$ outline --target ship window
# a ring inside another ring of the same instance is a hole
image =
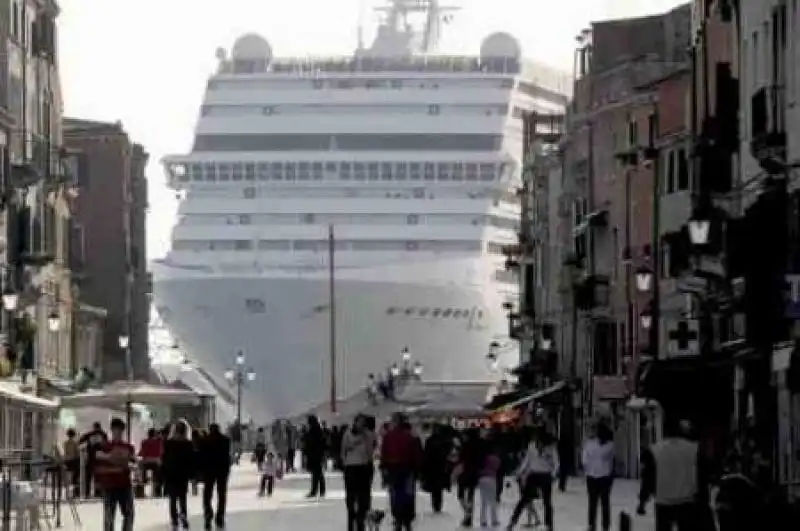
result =
[[[460,318],[462,314],[461,310],[454,310],[452,316],[454,318]]]
[[[248,240],[234,240],[234,250],[241,251],[247,250],[251,250],[252,248],[252,241]]]
[[[244,225],[250,225],[252,220],[251,221],[251,216],[248,214],[241,214],[243,215],[239,215],[239,224]]]
[[[325,170],[328,172],[336,172],[338,169],[338,164],[334,162],[327,162],[325,165]]]
[[[405,310],[405,314],[408,316],[412,315],[414,312],[414,308],[406,308]]]
[[[473,163],[467,163],[466,166],[466,181],[476,181],[478,177],[477,165]]]
[[[268,180],[269,178],[269,165],[266,163],[262,163],[258,164],[258,178],[261,180]]]
[[[296,176],[296,164],[292,163],[287,163],[285,166],[285,176],[286,180],[295,180]]]
[[[453,163],[453,171],[452,176],[454,181],[459,181],[463,180],[463,164],[459,163],[455,163],[454,165]]]
[[[426,316],[429,313],[430,309],[428,308],[422,308],[418,310],[418,315],[422,317]]]
[[[445,309],[442,313],[442,317],[450,317],[451,313],[452,315],[452,310],[450,309]]]
[[[254,181],[256,176],[256,173],[255,164],[251,163],[249,163],[245,165],[245,179],[249,181]]]
[[[431,115],[437,115],[440,113],[440,109],[439,105],[433,104],[429,105],[428,112]]]
[[[386,314],[388,315],[392,315],[394,314],[399,310],[395,307],[389,307],[388,309],[387,307]]]
[[[219,179],[222,181],[230,181],[230,175],[231,169],[230,164],[219,164]]]
[[[275,114],[276,110],[276,107],[272,106],[268,106],[263,108],[263,114],[268,116],[271,115]]]
[[[418,242],[414,241],[409,241],[407,242],[406,243],[406,250],[410,251],[414,251],[418,250],[419,246]]]
[[[425,197],[425,189],[423,188],[414,188],[412,192],[413,196],[413,198],[418,199],[424,199]]]
[[[443,163],[438,165],[438,179],[445,181],[450,180],[451,175],[450,174],[450,164]]]
[[[256,195],[256,191],[254,187],[248,187],[244,188],[243,193],[244,198],[249,199],[254,199]]]
[[[403,82],[402,80],[398,80],[394,79],[396,80],[391,80],[391,88],[396,89],[402,88],[403,86]]]
[[[259,250],[270,251],[283,251],[291,249],[291,242],[287,240],[260,240],[258,243]]]
[[[307,213],[309,214],[303,214],[302,217],[302,222],[306,224],[311,224],[315,223],[315,215],[311,213]]]
[[[402,181],[406,180],[407,174],[407,164],[405,163],[399,163],[398,165],[397,163],[396,174],[396,180]]]
[[[417,225],[419,222],[419,216],[415,214],[412,214],[407,216],[407,224],[412,225]]]
[[[248,312],[256,314],[261,314],[265,313],[266,309],[265,303],[262,299],[248,298],[245,302],[245,307]]]
[[[496,173],[495,164],[480,164],[480,179],[483,181],[489,181],[494,180]]]
[[[393,176],[392,165],[391,163],[383,163],[381,166],[382,180],[391,181]]]
[[[441,315],[441,309],[437,308],[436,308],[434,310],[433,308],[432,315],[434,317],[439,317],[440,313]]]
[[[435,164],[431,163],[426,163],[424,169],[424,179],[427,181],[431,181],[435,180],[435,174],[436,168]]]
[[[243,175],[244,173],[242,164],[235,164],[233,165],[232,174],[232,180],[235,181],[240,181],[243,179]]]

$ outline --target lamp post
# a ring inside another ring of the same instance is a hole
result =
[[[241,430],[242,420],[242,401],[243,389],[246,384],[255,380],[256,374],[253,370],[245,366],[246,360],[244,355],[240,350],[235,359],[234,367],[225,372],[225,377],[231,384],[236,386],[236,424]]]
[[[125,369],[127,383],[130,385],[133,380],[133,375],[130,352],[130,338],[127,334],[123,334],[118,337],[118,344],[124,355]],[[132,401],[129,398],[126,402],[126,422],[127,440],[131,442]]]

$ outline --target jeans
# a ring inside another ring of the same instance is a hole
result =
[[[521,493],[520,499],[514,509],[509,527],[514,527],[517,523],[523,511],[531,504],[539,493],[542,500],[544,511],[545,525],[552,530],[553,526],[553,518],[552,495],[553,478],[551,474],[547,473],[530,473],[525,481]]]
[[[497,481],[495,477],[484,476],[479,479],[478,487],[480,498],[480,521],[482,526],[489,524],[493,526],[497,525],[499,521],[498,515],[497,488]]]
[[[204,518],[207,525],[214,519],[218,525],[224,524],[226,508],[228,481],[228,474],[206,474],[203,479],[203,498]],[[215,513],[211,502],[215,487],[217,492],[217,508]]]
[[[609,476],[597,478],[589,477],[586,478],[588,497],[588,526],[590,530],[596,529],[598,502],[601,507],[601,521],[603,531],[609,531],[611,528],[611,518],[610,497],[613,478]]]
[[[260,482],[259,495],[262,496],[267,495],[272,496],[273,492],[275,479],[273,475],[262,474]]]
[[[144,462],[140,465],[140,469],[145,485],[148,481],[148,477],[152,479],[152,496],[160,498],[162,489],[161,467],[159,463],[150,461],[152,462]]]
[[[325,497],[326,493],[326,484],[323,469],[323,465],[321,461],[308,461],[308,470],[311,476],[311,488],[309,493],[309,497],[317,497],[315,496]]]
[[[184,482],[179,482],[168,484],[166,489],[169,500],[169,510],[170,520],[173,526],[176,526],[180,523],[185,523],[187,518],[187,512],[188,481]]]
[[[474,479],[467,479],[461,478],[458,484],[457,497],[462,507],[464,513],[463,522],[466,525],[471,525],[473,517],[475,492],[476,486]]]
[[[371,493],[373,474],[373,469],[372,465],[355,465],[344,467],[345,500],[346,504],[348,520],[348,529],[351,531],[364,531],[366,519],[367,515],[371,508]]]
[[[133,490],[131,486],[111,488],[103,489],[103,506],[104,510],[103,523],[103,527],[104,531],[114,531],[115,525],[116,509],[119,508],[123,520],[122,531],[133,531],[134,515],[134,501]]]
[[[393,517],[395,522],[395,531],[403,530],[410,531],[412,524],[415,519],[415,480],[412,473],[405,471],[388,471],[386,477],[388,487],[391,511]]]
[[[443,506],[443,490],[441,486],[438,485],[431,487],[430,494],[431,502],[431,506],[434,513],[441,513]]]

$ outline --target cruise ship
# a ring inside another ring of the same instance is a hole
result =
[[[521,183],[522,117],[526,112],[562,113],[567,101],[568,77],[552,68],[524,60],[518,41],[504,32],[485,37],[476,56],[447,56],[436,52],[440,33],[454,14],[435,0],[394,0],[379,8],[382,18],[371,47],[360,43],[352,56],[329,58],[280,58],[265,38],[253,33],[241,36],[230,50],[217,50],[218,67],[208,81],[191,152],[163,159],[169,183],[181,200],[170,252],[154,264],[156,310],[189,358],[223,390],[225,373],[241,353],[256,379],[247,382],[243,400],[244,416],[258,422],[294,416],[328,401],[342,400],[364,389],[370,374],[382,374],[402,356],[430,381],[489,381],[496,376],[486,358],[490,343],[501,343],[499,365],[514,366],[520,353],[509,341],[505,302],[516,298],[517,278],[504,268],[503,248],[515,244],[520,208],[516,192]]]

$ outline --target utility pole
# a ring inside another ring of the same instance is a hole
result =
[[[337,363],[336,340],[336,311],[335,288],[335,240],[334,225],[330,223],[328,232],[329,270],[329,341],[330,385],[330,410],[332,414],[337,413],[337,388],[336,367]]]

